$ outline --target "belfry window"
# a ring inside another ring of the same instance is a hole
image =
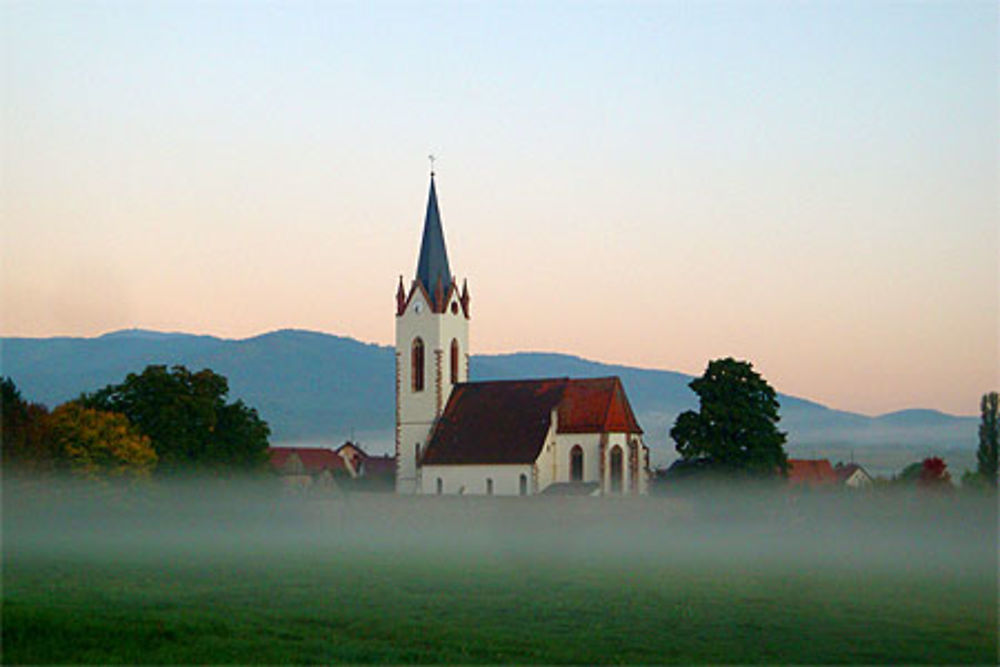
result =
[[[458,381],[459,375],[459,362],[460,352],[458,340],[454,338],[451,343],[450,352],[450,375],[451,383],[455,385]]]
[[[423,340],[418,337],[413,341],[411,353],[411,360],[412,366],[411,371],[412,391],[416,392],[423,391],[424,387],[424,369],[425,365]]]

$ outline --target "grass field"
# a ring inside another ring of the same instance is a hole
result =
[[[4,509],[3,659],[5,663],[314,663],[318,662],[435,663],[997,663],[996,505],[976,499],[845,499],[841,498],[653,499],[632,502],[591,499],[409,499],[358,496],[321,502],[262,503],[229,496],[184,505],[173,492],[170,512],[141,503],[107,513],[99,510],[119,499]]]

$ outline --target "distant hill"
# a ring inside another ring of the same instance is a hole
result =
[[[389,347],[363,343],[350,338],[297,330],[282,330],[243,340],[127,329],[94,338],[0,338],[0,372],[13,378],[26,398],[52,406],[123,379],[129,372],[139,372],[149,364],[184,365],[192,369],[209,368],[229,378],[231,398],[240,398],[256,408],[272,427],[272,441],[336,445],[353,434],[374,451],[390,451],[394,435],[394,350]],[[874,418],[833,409],[799,398],[780,394],[782,429],[788,432],[791,447],[823,447],[841,448],[889,446],[917,451],[946,448],[974,449],[978,419],[957,417],[930,410],[906,410]],[[654,461],[674,458],[667,433],[678,413],[698,406],[694,395],[687,386],[692,377],[681,373],[604,364],[562,354],[540,353],[517,353],[498,355],[474,355],[471,361],[471,380],[569,376],[573,377],[620,376],[654,453]]]

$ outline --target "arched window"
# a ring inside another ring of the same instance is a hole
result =
[[[611,477],[610,482],[612,493],[618,494],[622,493],[623,485],[623,454],[620,446],[616,445],[612,449],[610,455],[610,473]]]
[[[575,482],[583,481],[583,448],[579,445],[574,445],[570,452],[570,481]]]
[[[460,351],[457,339],[453,339],[451,343],[450,352],[450,373],[451,383],[454,384],[458,383],[459,373],[459,355]]]
[[[436,491],[437,495],[442,495],[443,493],[443,481],[441,478],[437,478],[436,481]]]
[[[519,478],[519,493],[522,497],[527,495],[527,477],[525,474],[521,474]]]
[[[487,478],[486,481],[486,491],[487,495],[493,495],[494,492],[493,487],[493,481],[491,478]]]
[[[417,392],[424,390],[424,369],[425,365],[424,356],[424,345],[422,339],[418,337],[414,339],[412,346],[411,357],[412,368],[411,369],[412,391]]]

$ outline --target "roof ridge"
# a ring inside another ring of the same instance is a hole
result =
[[[478,380],[455,383],[454,387],[474,385],[499,384],[525,383],[566,382],[570,382],[574,379],[564,376],[558,377],[534,378],[513,378],[489,380]]]

